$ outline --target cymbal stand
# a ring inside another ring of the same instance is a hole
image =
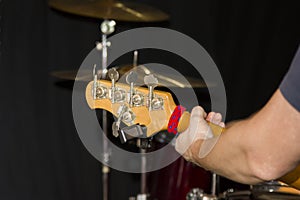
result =
[[[108,35],[114,32],[116,23],[114,20],[104,20],[101,24],[100,28],[102,35],[102,42],[97,43],[96,46],[97,50],[102,50],[102,69],[101,78],[104,79],[106,78],[107,70],[107,61],[108,57],[107,48],[111,46],[111,44],[107,39],[107,35]],[[110,170],[110,169],[106,164],[102,164],[102,178],[103,196],[102,200],[108,200],[108,191],[109,193],[108,185],[109,187],[108,178]],[[106,140],[104,138],[103,140],[103,159],[104,163],[108,163],[110,159],[110,152],[108,148],[108,144]],[[107,121],[107,111],[103,110],[102,113],[102,124],[103,134],[107,135],[108,128]],[[96,78],[97,80],[97,74],[96,76],[95,80]]]
[[[135,196],[133,196],[129,197],[129,200],[148,200],[150,196],[150,195],[147,191],[147,176],[146,169],[147,163],[145,153],[146,155],[147,151],[146,149],[151,147],[150,143],[152,142],[148,139],[143,138],[139,138],[138,140],[137,138],[137,145],[140,149],[140,153],[142,154],[141,161],[141,169],[140,188],[140,193]]]
[[[135,196],[133,196],[129,197],[129,200],[145,200],[149,199],[149,193],[147,193],[147,177],[146,170],[147,164],[146,155],[147,151],[146,149],[151,147],[151,139],[147,138],[137,138],[136,143],[136,144],[139,149],[141,155],[141,168],[140,187],[140,193]],[[136,74],[133,72],[132,72],[128,74],[126,78],[126,82],[130,85],[131,89],[133,91],[134,83],[137,79],[137,74]],[[136,49],[133,53],[133,67],[137,67],[138,65],[138,52]]]
[[[199,188],[192,188],[186,196],[186,200],[218,200],[218,198],[216,194],[217,186],[219,181],[218,180],[218,176],[215,172],[212,173],[211,194],[205,194],[203,190]]]
[[[219,181],[218,180],[219,178],[217,174],[213,172],[212,175],[212,181],[211,185],[212,183],[211,188],[211,195],[216,196],[217,190],[217,186]]]

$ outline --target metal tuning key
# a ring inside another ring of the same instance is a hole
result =
[[[144,78],[144,82],[148,87],[149,92],[148,95],[148,109],[151,110],[152,110],[153,106],[152,103],[154,96],[154,88],[158,85],[158,81],[157,78],[155,78],[153,74],[149,74],[151,75],[146,75]]]
[[[134,103],[133,98],[135,92],[134,89],[134,85],[136,82],[138,78],[138,74],[136,72],[132,71],[126,76],[126,80],[127,84],[131,85],[130,86],[129,97],[129,103],[130,107],[132,107]]]
[[[112,68],[108,70],[108,76],[111,80],[114,87],[115,86],[115,82],[119,79],[119,72],[114,68]]]
[[[134,133],[134,131],[137,130],[133,128],[134,124],[133,123],[135,119],[136,115],[135,117],[134,113],[124,104],[120,106],[117,112],[117,121],[114,122],[112,126],[113,135],[116,137],[120,136],[119,135],[119,133],[121,133],[120,138],[121,136],[121,141],[125,142],[127,141],[123,139],[127,137],[124,134]],[[131,127],[131,128],[126,127],[121,129],[120,128],[121,123],[122,121]],[[134,135],[131,137],[135,136],[136,137],[138,136]]]
[[[112,84],[111,85],[111,99],[112,103],[115,103],[115,93],[116,89],[115,85],[117,80],[119,79],[119,75],[118,71],[114,68],[112,68],[108,70],[108,76],[111,80]]]
[[[123,104],[121,107],[120,106],[117,113],[118,117],[117,115],[117,121],[113,122],[112,127],[113,136],[118,137],[119,135],[121,121],[123,116],[124,112],[126,112],[127,109],[126,108]]]
[[[106,98],[107,92],[107,88],[105,86],[101,86],[101,85],[98,81],[99,74],[98,73],[96,70],[96,64],[94,64],[93,71],[93,81],[92,92],[92,96],[94,100],[99,99]]]

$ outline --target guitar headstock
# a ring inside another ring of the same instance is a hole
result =
[[[162,130],[166,130],[167,128],[169,119],[176,105],[174,102],[171,94],[167,92],[154,90],[155,84],[154,77],[150,75],[145,77],[145,82],[148,86],[148,88],[135,86],[134,84],[135,74],[127,75],[126,80],[128,84],[122,83],[116,83],[117,76],[114,70],[109,70],[108,75],[112,81],[104,80],[97,80],[96,78],[87,85],[86,90],[86,99],[88,104],[91,109],[103,109],[108,111],[114,115],[117,119],[117,123],[122,122],[128,126],[141,125],[146,127],[146,132],[145,137],[150,137]]]

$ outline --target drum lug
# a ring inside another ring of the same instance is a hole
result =
[[[205,194],[202,189],[196,188],[192,188],[194,189],[191,189],[189,193],[186,196],[186,200],[218,200],[218,198],[214,195]]]

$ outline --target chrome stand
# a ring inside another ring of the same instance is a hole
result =
[[[141,161],[141,176],[140,183],[141,181],[140,189],[140,193],[135,196],[129,197],[129,200],[148,200],[150,195],[147,191],[147,182],[146,165],[147,165],[146,161],[145,152],[146,154],[146,149],[140,147],[140,153],[142,154]]]
[[[146,194],[147,192],[147,186],[146,182],[147,184],[146,169],[146,156],[145,158],[146,149],[142,149],[141,147],[140,152],[142,154],[141,163],[142,170],[141,171],[141,194]]]
[[[108,57],[107,48],[111,46],[111,44],[107,39],[107,35],[108,35],[114,32],[116,23],[112,20],[105,20],[101,23],[100,30],[101,28],[102,38],[102,42],[97,43],[96,46],[97,50],[102,50],[102,63],[101,78],[104,79],[106,78],[107,70],[107,59]],[[103,194],[102,199],[104,200],[108,200],[109,198],[109,175],[110,169],[106,164],[102,164],[102,180]],[[109,163],[110,157],[110,152],[108,148],[108,144],[106,139],[103,139],[103,159],[104,163]],[[103,135],[107,137],[108,128],[107,121],[107,111],[103,110],[102,113],[102,123]]]

